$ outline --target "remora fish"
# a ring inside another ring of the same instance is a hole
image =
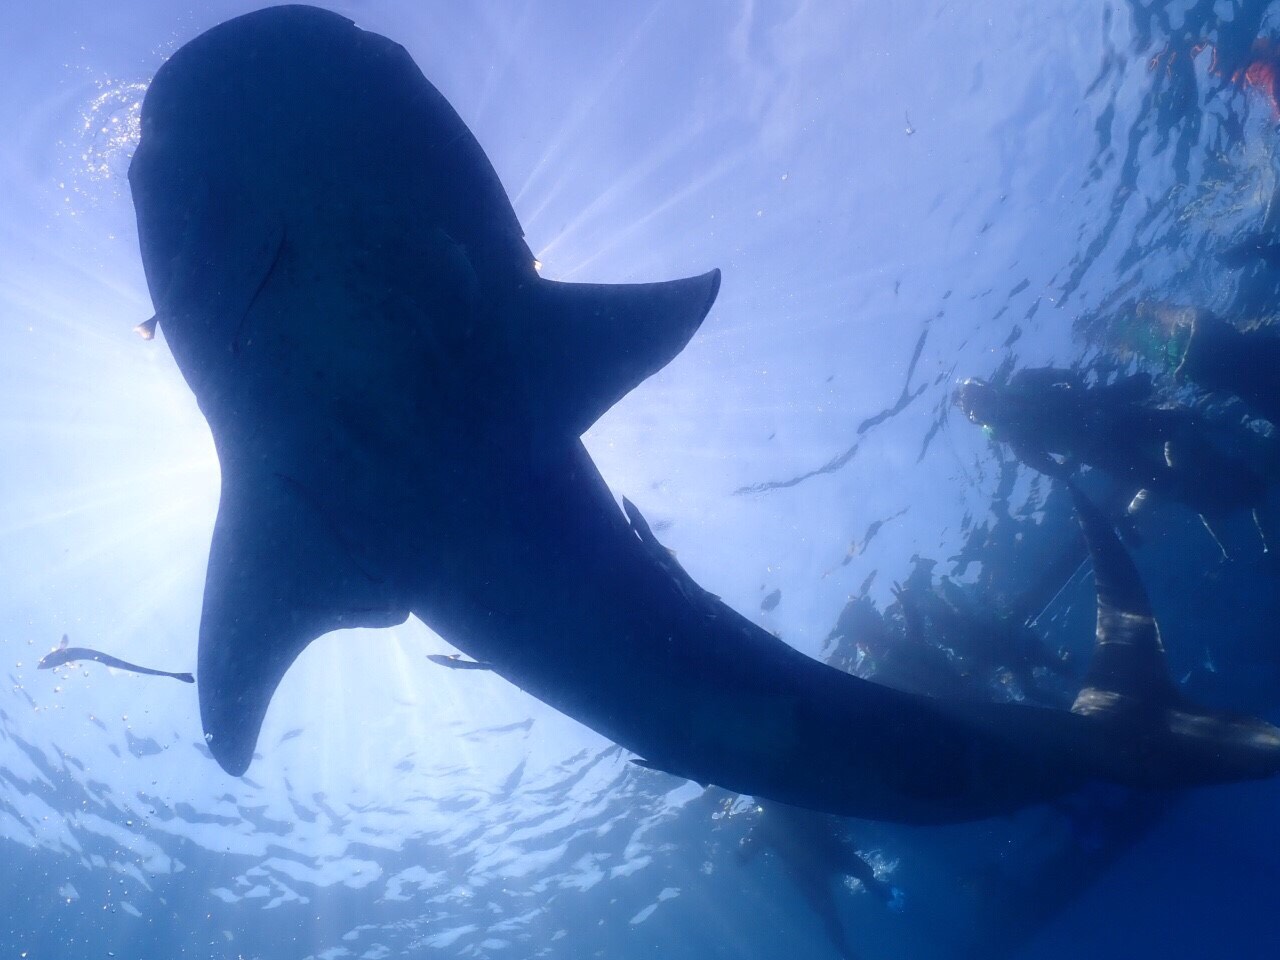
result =
[[[44,656],[37,665],[37,669],[53,669],[68,663],[85,660],[98,662],[110,667],[144,675],[169,677],[187,683],[194,683],[193,674],[186,672],[169,672],[141,666],[90,648],[74,647],[68,646],[68,638],[64,635],[59,647]]]
[[[1266,727],[1248,745],[1175,772],[1118,757],[1131,725],[1096,702],[1089,715],[1008,705],[947,703],[870,684],[803,655],[737,614],[689,578],[634,511],[624,517],[578,437],[599,415],[683,348],[708,311],[720,285],[718,272],[672,283],[614,286],[563,284],[541,279],[500,182],[474,137],[401,47],[330,12],[286,5],[229,20],[186,45],[160,68],[144,100],[141,138],[130,172],[143,260],[159,326],[210,424],[222,469],[222,490],[207,574],[197,667],[202,720],[212,754],[230,774],[247,770],[269,700],[291,662],[318,635],[342,627],[392,625],[414,613],[470,658],[669,772],[780,802],[847,815],[917,822],[981,818],[1053,796],[1091,777],[1178,784],[1270,775],[1280,764],[1280,735]]]

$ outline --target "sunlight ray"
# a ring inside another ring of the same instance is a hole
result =
[[[539,250],[538,257],[544,265],[552,262],[557,248],[594,220],[602,219],[616,206],[626,201],[639,185],[700,138],[700,130],[677,130],[636,159],[629,167],[611,179],[609,187],[580,209],[568,223]],[[526,217],[526,233],[535,234],[539,217],[556,198],[562,182],[558,181],[545,195],[543,203]]]
[[[484,83],[474,107],[475,113],[474,122],[476,126],[483,126],[493,100],[507,85],[507,79],[512,67],[521,62],[522,45],[532,26],[534,12],[541,7],[537,0],[524,0],[519,12],[512,16],[505,5],[495,9],[496,13],[486,21],[485,35],[498,38],[495,51],[492,45],[488,51],[487,66]]]
[[[137,633],[141,626],[156,623],[161,599],[173,593],[179,585],[198,583],[205,567],[204,556],[200,551],[184,551],[174,554],[170,561],[156,567],[137,571],[133,583],[122,583],[119,595],[134,598],[132,603],[121,604],[118,600],[112,605],[117,617],[116,625],[109,635],[113,638],[125,639]],[[189,647],[194,654],[195,635],[174,642],[185,652]]]
[[[591,255],[579,261],[561,274],[560,279],[570,280],[591,264],[611,253],[651,221],[689,198],[698,194],[727,175],[744,161],[742,155],[735,153],[723,158],[704,173],[658,203],[650,210],[613,233],[609,241],[597,247]]]
[[[67,233],[84,242],[85,234],[75,234],[64,228],[33,237],[16,235],[12,230],[3,242],[20,246],[39,256],[38,262],[45,265],[42,272],[15,272],[11,266],[4,270],[0,292],[13,307],[66,324],[75,323],[64,318],[81,313],[87,302],[96,312],[106,304],[128,305],[130,309],[121,312],[144,319],[152,313],[147,292],[140,284],[142,273],[128,244],[122,239],[109,239],[109,231],[104,225],[99,235],[89,234],[97,249],[77,251],[78,244],[68,242]],[[78,251],[85,259],[111,257],[92,265],[84,265],[76,255]],[[86,332],[102,324],[82,319]],[[51,282],[55,271],[59,282]]]
[[[662,0],[652,5],[636,26],[629,31],[628,39],[600,76],[581,86],[589,92],[580,95],[568,111],[566,119],[548,140],[548,146],[541,157],[528,172],[523,183],[511,196],[512,203],[518,210],[526,193],[535,186],[550,167],[559,161],[561,153],[573,147],[575,135],[589,120],[592,113],[604,103],[606,93],[629,64],[636,53],[649,38],[659,18],[659,14],[666,5],[666,0]]]
[[[204,425],[193,418],[191,422],[169,425],[149,423],[146,432],[140,432],[138,419],[123,422],[110,417],[90,416],[78,407],[60,418],[48,417],[0,418],[0,434],[15,441],[52,438],[63,440],[87,440],[95,445],[113,443],[123,447],[138,444],[156,443],[172,450],[181,449],[195,451],[206,446],[212,452],[212,445],[198,442],[199,428]],[[138,403],[138,408],[144,410],[150,409],[147,403]],[[197,459],[212,460],[211,456]]]
[[[161,546],[166,542],[189,544],[195,539],[193,535],[184,535],[181,520],[192,517],[189,505],[175,502],[172,506],[140,515],[136,521],[118,524],[115,528],[100,531],[94,539],[84,541],[74,554],[70,553],[47,565],[43,571],[31,571],[16,574],[11,584],[16,587],[15,593],[21,594],[48,581],[49,577],[63,577],[80,571],[101,569],[103,557],[120,556],[121,549],[140,542],[148,543],[152,551],[168,554],[180,551],[164,551]],[[161,538],[162,532],[169,540]]]
[[[4,512],[15,515],[14,521],[0,527],[0,536],[10,536],[18,532],[64,521],[80,515],[113,515],[119,523],[123,513],[116,508],[127,506],[134,508],[129,512],[144,516],[150,511],[143,508],[144,497],[139,493],[158,486],[167,486],[169,481],[192,480],[190,484],[172,483],[174,489],[187,487],[194,492],[171,500],[182,509],[206,499],[215,490],[216,470],[210,459],[203,458],[161,467],[145,468],[134,474],[121,473],[92,482],[88,481],[69,487],[33,491],[27,501],[9,499],[4,506]]]

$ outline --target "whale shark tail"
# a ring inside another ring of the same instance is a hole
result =
[[[1092,662],[1071,711],[1113,725],[1118,742],[1116,780],[1135,786],[1176,787],[1269,776],[1280,771],[1280,730],[1260,719],[1211,710],[1190,702],[1175,686],[1168,671],[1162,639],[1145,588],[1134,563],[1112,527],[1072,481],[1067,482],[1094,567],[1097,596],[1097,628]]]

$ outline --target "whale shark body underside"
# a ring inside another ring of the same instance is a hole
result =
[[[160,68],[144,100],[141,139],[130,170],[142,256],[160,330],[210,424],[222,470],[222,491],[207,573],[197,672],[202,721],[213,757],[232,775],[247,770],[270,698],[290,664],[313,639],[336,628],[391,626],[414,614],[472,659],[636,753],[647,765],[729,789],[832,813],[915,822],[961,820],[1001,813],[1060,794],[1091,778],[1167,785],[1270,774],[1278,762],[1270,728],[1261,731],[1265,763],[1151,764],[1149,751],[1120,752],[1102,678],[1090,709],[1066,712],[1017,705],[944,702],[869,683],[808,658],[732,611],[688,577],[631,506],[621,511],[578,438],[605,410],[681,351],[711,309],[720,273],[643,285],[566,284],[542,279],[498,177],[467,127],[399,45],[324,10],[286,5],[232,19],[188,43]]]

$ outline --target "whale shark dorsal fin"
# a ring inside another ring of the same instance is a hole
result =
[[[536,423],[548,431],[568,430],[575,438],[587,430],[599,417],[639,383],[666,365],[688,342],[712,306],[720,285],[719,269],[702,275],[674,281],[643,284],[578,284],[536,279],[529,288],[526,302],[527,321],[519,335],[527,344],[520,344],[526,393]]]
[[[1121,707],[1156,710],[1174,706],[1182,699],[1169,675],[1163,646],[1145,587],[1132,560],[1110,523],[1071,481],[1067,482],[1092,561],[1097,595],[1097,621],[1094,651],[1085,682],[1071,710],[1087,714],[1105,712]]]
[[[303,499],[296,485],[279,475],[253,473],[234,462],[223,464],[222,493],[211,546],[199,640],[198,666],[199,696],[203,726],[210,751],[223,768],[237,777],[248,767],[269,701],[288,667],[314,638],[339,628],[392,626],[407,619],[408,609],[395,603],[389,588],[370,577],[351,556],[321,513]]]

